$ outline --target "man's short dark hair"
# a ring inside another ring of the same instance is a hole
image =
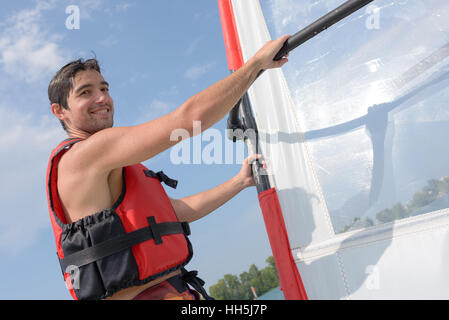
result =
[[[69,94],[73,87],[73,79],[79,71],[94,70],[101,74],[100,66],[96,59],[92,58],[84,61],[81,59],[76,60],[69,63],[62,67],[55,75],[50,82],[48,88],[48,96],[51,104],[56,103],[66,109],[69,109],[67,102]],[[65,131],[68,131],[63,121],[60,120],[62,126]]]

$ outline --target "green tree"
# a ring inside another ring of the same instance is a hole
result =
[[[274,260],[272,256],[265,259],[268,265],[260,271],[255,264],[252,264],[247,272],[242,272],[238,277],[231,274],[225,274],[216,284],[211,286],[209,289],[211,296],[218,300],[248,300],[253,299],[253,295],[251,289],[253,286],[258,296],[262,295],[275,287],[279,286],[279,280]]]
[[[443,177],[445,178],[440,179],[441,182],[438,187],[439,188],[439,192],[444,195],[449,193],[449,176],[447,177]]]
[[[230,274],[226,274],[225,276],[224,274],[224,279],[231,297],[233,297],[233,299],[238,299],[239,297],[239,291],[241,284],[237,276]]]
[[[279,286],[279,280],[278,275],[273,256],[271,256],[266,259],[268,266],[261,270],[261,275],[264,285],[264,292],[267,292],[272,289],[278,286]]]
[[[252,287],[256,290],[256,293],[263,292],[264,292],[265,287],[262,279],[260,270],[253,264],[250,267],[248,272],[251,278],[250,283]]]
[[[219,279],[217,283],[209,288],[210,295],[215,298],[221,300],[227,300],[231,299],[231,295],[227,287],[224,279]]]
[[[409,216],[410,215],[408,211],[401,203],[396,203],[391,210],[394,219],[401,219]]]
[[[244,300],[248,300],[252,299],[253,295],[251,289],[251,277],[249,273],[248,272],[244,272],[240,274],[241,289],[242,295],[242,299]]]
[[[429,187],[424,187],[423,190],[414,194],[413,197],[408,206],[411,212],[412,212],[421,208],[427,205],[433,201],[434,200],[432,196],[433,192],[432,191]]]
[[[394,220],[392,210],[387,208],[381,211],[376,214],[376,219],[379,221],[384,223],[389,222]]]

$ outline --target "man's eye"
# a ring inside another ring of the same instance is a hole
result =
[[[109,92],[109,88],[103,88],[102,91],[104,91]]]
[[[84,95],[88,94],[89,91],[87,90],[83,90],[85,91],[82,91],[80,95]]]

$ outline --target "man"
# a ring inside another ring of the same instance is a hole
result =
[[[284,36],[266,44],[236,72],[192,97],[174,111],[162,117],[136,126],[126,127],[113,127],[114,102],[109,93],[109,86],[102,76],[96,60],[76,61],[70,63],[57,72],[48,87],[52,113],[60,120],[69,137],[54,150],[50,159],[47,175],[47,189],[51,219],[55,235],[58,254],[64,276],[73,297],[77,299],[191,299],[199,297],[184,283],[188,283],[208,297],[201,287],[201,280],[182,269],[192,256],[190,241],[185,236],[189,234],[187,223],[200,219],[226,202],[243,189],[254,184],[249,163],[260,155],[245,159],[240,172],[230,180],[210,190],[182,199],[170,199],[161,187],[160,181],[175,187],[175,182],[161,172],[155,173],[140,164],[179,142],[170,140],[171,131],[181,128],[186,129],[193,136],[193,121],[201,121],[201,130],[206,130],[225,116],[254,81],[261,70],[280,67],[288,61],[285,57],[278,61],[272,60],[289,36]]]

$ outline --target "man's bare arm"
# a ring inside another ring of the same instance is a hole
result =
[[[197,194],[179,199],[169,198],[174,209],[179,221],[184,221],[191,222],[200,219],[220,207],[242,190],[250,186],[254,186],[255,184],[252,174],[251,163],[256,159],[260,158],[260,155],[252,155],[244,160],[240,171],[236,176],[214,188]],[[264,162],[262,162],[264,167],[266,168]]]
[[[242,190],[245,188],[240,181],[234,177],[233,178],[218,186],[209,190],[190,196],[179,199],[169,198],[179,221],[184,221],[191,222],[199,219],[210,213],[224,204]]]
[[[284,36],[269,42],[254,55],[247,63],[234,73],[204,90],[186,101],[182,106],[165,116],[137,126],[108,128],[95,133],[86,140],[76,146],[78,151],[73,156],[71,163],[74,170],[91,170],[95,174],[107,173],[116,168],[134,164],[144,161],[171,147],[180,141],[170,141],[170,135],[176,129],[185,129],[193,136],[193,121],[201,121],[201,129],[205,130],[223,118],[232,108],[257,77],[258,73],[263,69],[277,68],[283,65],[287,60],[273,61],[274,57],[289,36]]]

